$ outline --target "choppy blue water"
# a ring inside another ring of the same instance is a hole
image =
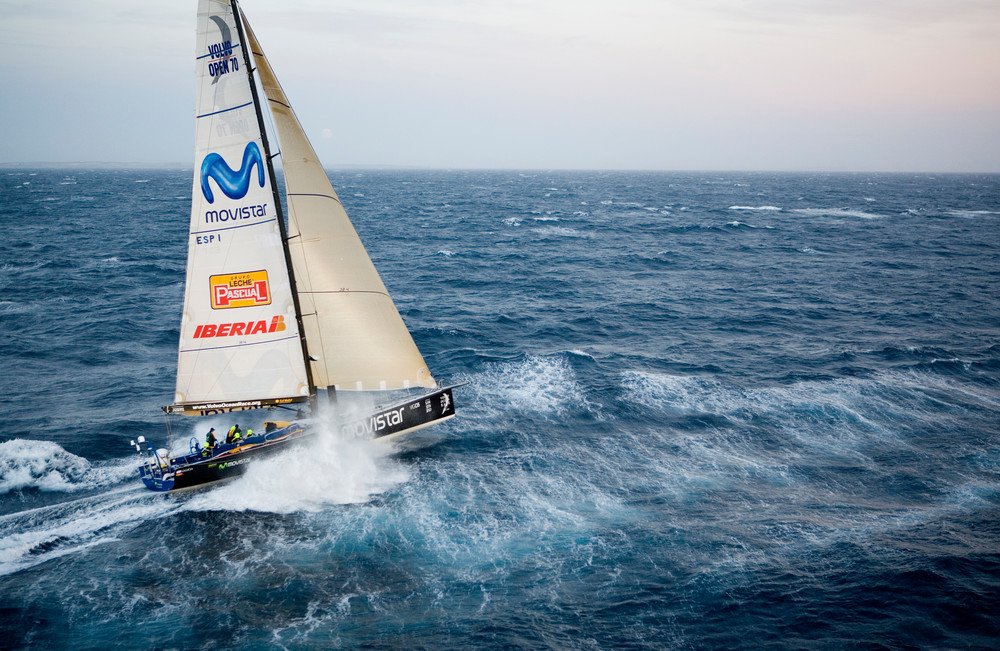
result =
[[[128,441],[140,434],[167,442],[161,406],[172,398],[191,181],[189,171],[5,171],[0,177],[0,646],[184,648],[861,648],[997,648],[1000,638],[1000,176],[365,171],[332,173],[332,179],[437,378],[471,383],[455,393],[460,417],[396,446],[324,438],[312,455],[274,458],[237,481],[173,496],[141,489]],[[170,444],[182,447],[205,424],[177,419]]]

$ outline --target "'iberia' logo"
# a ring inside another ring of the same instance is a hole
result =
[[[231,169],[219,153],[209,153],[204,159],[200,170],[201,186],[204,197],[210,204],[215,202],[214,195],[209,183],[209,178],[215,180],[220,190],[230,199],[241,199],[247,195],[250,187],[252,170],[256,165],[258,185],[263,188],[265,184],[265,175],[263,159],[256,143],[251,141],[247,145],[244,151],[241,166],[238,170]]]
[[[210,276],[210,282],[211,300],[213,309],[221,309],[269,305],[271,301],[267,274],[266,270],[234,274],[227,274]]]
[[[198,325],[195,330],[193,338],[203,338],[245,336],[281,332],[287,330],[284,321],[284,316],[273,316],[270,323],[264,320],[218,324],[210,324]]]

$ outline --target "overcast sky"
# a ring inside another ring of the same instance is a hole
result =
[[[243,0],[242,5],[325,166],[375,165],[424,167],[719,170],[1000,171],[1000,0]],[[193,164],[195,0],[138,3],[120,0],[0,0],[0,135],[0,162],[95,161]]]

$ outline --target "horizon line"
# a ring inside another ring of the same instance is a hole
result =
[[[324,170],[474,171],[547,172],[638,172],[661,173],[769,173],[792,174],[906,174],[1000,175],[1000,169],[992,171],[984,170],[967,171],[945,170],[845,169],[841,168],[791,169],[765,168],[690,168],[614,167],[601,168],[593,167],[532,167],[426,166],[386,164],[355,164],[323,165]],[[0,162],[0,169],[121,169],[194,170],[194,165],[190,163],[171,162],[157,163],[134,161],[23,161],[11,162]],[[283,170],[277,165],[275,171],[280,174]]]

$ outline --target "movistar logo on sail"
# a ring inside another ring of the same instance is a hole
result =
[[[208,179],[213,179],[221,191],[230,199],[242,199],[248,194],[252,177],[253,168],[257,168],[257,182],[262,189],[265,185],[265,173],[263,159],[256,143],[252,141],[247,144],[244,151],[241,166],[237,171],[230,168],[221,155],[213,152],[206,156],[201,166],[201,187],[204,197],[210,204],[215,202],[215,197]]]
[[[216,196],[213,185],[227,197],[233,200],[240,200],[246,197],[250,190],[251,185],[255,180],[261,189],[265,187],[265,168],[262,155],[256,143],[252,141],[245,146],[240,168],[236,169],[231,168],[220,154],[214,152],[207,155],[203,160],[200,170],[200,184],[203,195],[209,204],[215,204]],[[267,215],[267,203],[255,204],[209,210],[205,212],[205,223],[210,225],[263,217]]]

